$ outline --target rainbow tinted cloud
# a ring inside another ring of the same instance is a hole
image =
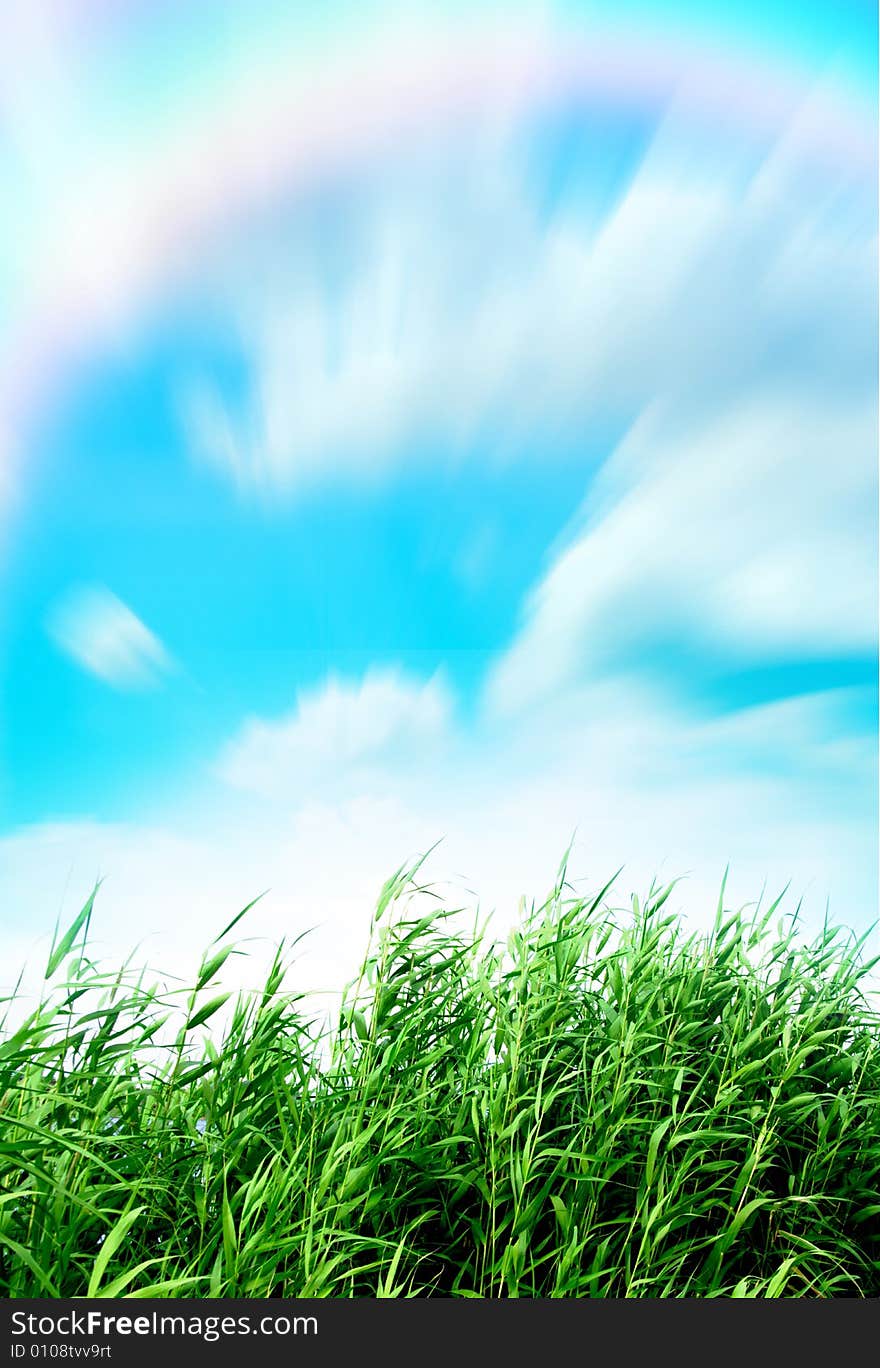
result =
[[[655,117],[686,90],[690,118],[705,138],[735,126],[742,134],[771,139],[805,100],[797,76],[754,55],[694,50],[655,31],[664,6],[655,6],[652,28],[610,33],[603,27],[548,20],[543,6],[476,10],[468,24],[429,6],[422,22],[394,24],[395,7],[376,6],[376,25],[349,25],[344,5],[340,24],[274,36],[271,5],[237,61],[226,6],[197,6],[175,24],[174,7],[156,6],[155,36],[149,30],[150,7],[39,0],[4,15],[4,126],[7,157],[7,266],[15,332],[7,376],[8,402],[39,384],[44,372],[114,331],[190,273],[207,243],[288,194],[308,194],[330,177],[367,174],[408,147],[420,158],[423,144],[447,133],[469,139],[475,126],[589,106]],[[821,160],[870,175],[875,141],[870,124],[845,87],[816,107],[806,141]],[[113,69],[128,40],[123,72],[136,77],[140,43],[145,71],[159,52],[154,81],[134,79],[131,95]],[[845,53],[854,43],[844,23],[837,36]],[[194,62],[174,60],[175,45]]]
[[[3,813],[10,877],[39,849],[40,878],[26,896],[58,904],[53,882],[65,861],[81,882],[115,868],[122,925],[143,832],[168,830],[203,853],[157,864],[148,893],[165,906],[182,867],[226,889],[256,877],[303,897],[332,837],[346,849],[352,885],[327,917],[347,925],[386,865],[446,834],[451,862],[489,897],[524,891],[579,827],[585,866],[620,858],[644,869],[698,867],[709,884],[728,859],[753,881],[778,878],[842,899],[854,923],[873,914],[876,861],[876,393],[875,18],[867,6],[711,4],[322,6],[37,1],[0,19],[0,425],[6,578]],[[103,611],[64,615],[86,586]],[[208,840],[229,825],[238,843]]]

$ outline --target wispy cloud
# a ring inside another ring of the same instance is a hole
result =
[[[849,406],[805,394],[796,403],[786,397],[763,398],[684,428],[668,413],[649,413],[635,426],[615,454],[586,509],[587,524],[559,554],[532,593],[519,635],[495,666],[489,692],[492,706],[510,712],[583,682],[617,672],[664,671],[671,677],[698,671],[701,656],[730,671],[751,664],[872,654],[877,640],[876,499],[876,409],[870,398]]]
[[[250,719],[227,747],[218,766],[221,777],[231,785],[267,797],[288,799],[363,780],[365,772],[398,764],[408,756],[430,757],[444,741],[450,727],[452,707],[449,691],[439,676],[423,682],[391,669],[375,669],[359,680],[330,679],[314,690],[301,694],[291,714],[274,720]]]
[[[47,617],[47,630],[57,646],[81,668],[117,689],[140,689],[155,686],[171,666],[171,659],[162,643],[131,609],[106,588],[101,586],[76,586],[54,604]]]
[[[824,101],[814,94],[762,142],[729,132],[707,148],[694,133],[699,111],[683,93],[610,213],[596,186],[565,195],[548,218],[531,183],[525,124],[514,118],[450,155],[448,146],[423,153],[419,167],[399,167],[369,193],[355,194],[346,206],[346,252],[328,274],[327,245],[321,234],[269,240],[271,290],[229,289],[230,336],[240,336],[251,387],[245,406],[231,402],[203,376],[182,397],[182,412],[194,455],[251,489],[296,493],[320,481],[376,477],[411,461],[417,448],[467,455],[490,420],[496,449],[522,449],[522,435],[540,433],[541,460],[552,459],[553,437],[564,434],[568,447],[584,425],[631,418],[658,401],[673,405],[679,426],[760,389],[820,386],[827,397],[869,387],[875,367],[870,293],[876,224],[869,182],[848,168],[830,169],[815,152]]]
[[[257,892],[271,890],[248,922],[248,933],[272,940],[316,928],[300,948],[299,981],[304,988],[338,988],[356,968],[380,885],[400,863],[444,838],[424,877],[449,882],[454,903],[494,913],[498,934],[515,916],[519,898],[545,895],[564,846],[577,827],[570,872],[578,887],[594,891],[623,863],[618,896],[644,891],[653,877],[688,875],[671,900],[698,925],[711,922],[724,866],[733,862],[727,894],[733,906],[793,883],[789,911],[803,894],[806,922],[820,922],[830,893],[832,915],[861,930],[874,918],[876,903],[876,768],[871,747],[854,746],[837,695],[820,695],[751,709],[725,719],[695,718],[634,686],[606,686],[563,698],[487,736],[475,737],[450,709],[454,701],[430,681],[398,674],[347,682],[325,681],[288,716],[248,723],[220,758],[228,785],[204,777],[153,821],[129,824],[76,822],[34,826],[0,839],[0,932],[3,908],[35,908],[35,928],[48,928],[59,899],[84,897],[98,873],[105,875],[94,928],[103,950],[119,957],[144,933],[155,938],[143,955],[176,972]]]

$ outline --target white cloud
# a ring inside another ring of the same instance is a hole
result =
[[[156,819],[136,824],[73,822],[32,827],[0,840],[0,906],[13,921],[0,926],[4,963],[17,967],[27,943],[47,938],[60,904],[65,917],[75,912],[97,876],[104,875],[92,929],[100,952],[118,960],[142,941],[138,959],[186,975],[199,952],[250,897],[270,890],[241,929],[257,962],[229,967],[244,982],[257,982],[273,941],[315,929],[302,945],[295,981],[301,988],[337,989],[357,967],[379,888],[394,868],[444,838],[423,873],[454,906],[494,911],[498,933],[515,918],[519,897],[542,898],[552,882],[563,849],[577,826],[570,874],[582,891],[594,890],[624,863],[618,894],[621,904],[657,877],[687,876],[672,899],[697,927],[711,921],[724,866],[731,861],[730,904],[737,905],[792,883],[790,910],[803,893],[808,924],[820,923],[830,893],[832,916],[862,929],[876,916],[875,768],[868,746],[853,751],[834,696],[820,696],[755,709],[727,719],[695,719],[628,689],[606,687],[556,701],[554,707],[482,741],[439,715],[412,680],[375,691],[330,685],[292,722],[293,744],[265,729],[251,776],[270,804],[208,782]],[[398,733],[405,743],[395,754],[386,704],[393,696],[409,716]],[[308,754],[305,785],[291,783],[291,754]],[[371,696],[376,701],[377,747],[364,741]],[[369,769],[345,762],[367,745],[375,760]],[[432,721],[411,720],[424,709]]]
[[[358,682],[332,678],[317,689],[301,694],[291,715],[275,721],[250,719],[230,744],[219,762],[220,777],[233,786],[272,798],[313,792],[329,782],[337,788],[342,778],[400,761],[408,754],[429,754],[444,742],[451,722],[451,699],[440,676],[423,683],[392,669],[375,669]]]
[[[531,596],[521,632],[495,669],[489,695],[493,706],[510,711],[612,669],[636,669],[671,640],[695,653],[720,653],[728,665],[874,651],[877,629],[876,514],[876,409],[873,401],[843,404],[806,393],[797,400],[761,396],[683,429],[667,411],[651,411],[636,424],[606,467],[586,507],[587,526],[557,558]]]
[[[72,589],[54,604],[47,618],[47,629],[55,644],[83,669],[117,689],[134,689],[154,686],[171,667],[171,661],[166,649],[150,629],[115,595],[102,586],[80,586]]]
[[[711,915],[724,865],[733,863],[731,898],[756,898],[765,882],[779,890],[790,878],[813,919],[822,915],[828,895],[845,923],[863,926],[873,913],[876,854],[872,807],[877,775],[873,752],[848,721],[847,707],[861,692],[835,691],[754,707],[724,717],[694,716],[642,686],[609,684],[555,696],[548,707],[477,733],[458,716],[445,688],[438,703],[435,684],[395,675],[379,681],[368,676],[360,686],[327,682],[286,724],[263,723],[251,750],[247,730],[231,750],[253,765],[236,776],[271,803],[258,808],[212,790],[201,823],[221,830],[233,820],[246,867],[259,871],[284,905],[324,926],[315,948],[330,973],[360,948],[377,888],[394,868],[443,838],[426,876],[440,880],[454,904],[496,910],[499,929],[513,917],[520,897],[542,898],[574,828],[578,828],[571,873],[587,888],[625,864],[622,898],[658,877],[689,874],[678,902],[699,924]]]
[[[412,458],[416,438],[429,432],[431,449],[466,453],[488,414],[509,449],[523,432],[540,432],[544,460],[559,430],[572,434],[611,415],[630,417],[656,402],[675,404],[679,420],[736,399],[753,387],[817,387],[831,399],[874,384],[874,323],[869,286],[875,275],[875,219],[870,182],[844,166],[832,171],[814,156],[818,100],[808,101],[770,141],[713,135],[711,157],[694,134],[700,109],[684,95],[660,128],[628,188],[610,214],[583,192],[565,197],[548,222],[535,195],[520,122],[475,135],[469,148],[424,147],[418,167],[402,166],[369,194],[352,194],[345,207],[347,255],[328,272],[324,237],[268,238],[271,290],[263,295],[242,283],[228,285],[231,333],[241,336],[253,386],[244,414],[228,407],[206,379],[195,380],[181,405],[194,453],[247,487],[297,492],[317,480],[375,477]]]

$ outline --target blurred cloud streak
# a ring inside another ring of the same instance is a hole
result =
[[[171,660],[164,646],[129,607],[104,586],[76,586],[53,605],[47,618],[47,630],[57,646],[81,668],[117,689],[153,688],[171,667]]]

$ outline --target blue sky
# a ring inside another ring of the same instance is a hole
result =
[[[110,943],[154,931],[162,948],[198,942],[232,901],[272,885],[260,929],[321,922],[317,969],[332,977],[356,940],[378,880],[442,836],[436,869],[493,907],[541,893],[574,829],[577,874],[589,882],[625,861],[629,883],[689,872],[680,904],[698,918],[729,860],[744,899],[788,880],[817,917],[829,898],[842,919],[860,927],[876,916],[877,629],[875,15],[870,6],[664,4],[336,9],[317,22],[312,7],[206,7],[38,0],[28,18],[3,19],[9,79],[0,109],[2,348],[0,875],[7,945],[24,949],[102,873]]]

